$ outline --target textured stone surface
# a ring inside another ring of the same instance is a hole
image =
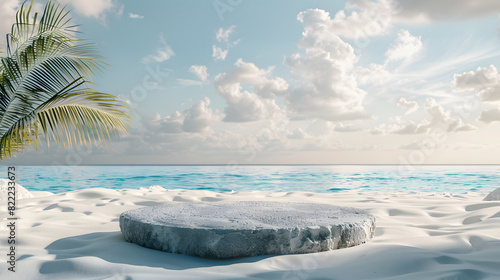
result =
[[[483,201],[500,201],[500,188],[497,188],[497,189],[493,191],[484,198]]]
[[[9,184],[8,186],[9,180],[7,179],[0,179],[0,201],[6,201],[8,198],[8,190]],[[16,200],[19,199],[28,198],[32,198],[33,196],[30,192],[20,185],[16,183],[15,185],[16,191]]]
[[[332,250],[361,244],[373,238],[375,226],[375,217],[367,211],[353,208],[338,207],[324,204],[274,202],[246,201],[242,202],[208,203],[185,203],[143,208],[122,213],[120,217],[120,227],[125,240],[146,247],[163,251],[212,258],[229,258],[260,255],[308,253]]]

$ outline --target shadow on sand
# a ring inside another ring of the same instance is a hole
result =
[[[41,273],[52,271],[55,265],[60,266],[65,264],[62,260],[80,257],[96,257],[111,263],[118,263],[139,266],[157,267],[172,270],[182,270],[196,268],[207,267],[224,266],[239,263],[253,263],[273,256],[272,255],[220,260],[214,259],[205,259],[197,257],[168,253],[142,247],[124,240],[120,231],[114,232],[98,232],[64,238],[55,241],[45,248],[49,254],[56,256],[54,261],[48,262],[43,264],[40,269]],[[29,254],[21,258],[30,258]]]

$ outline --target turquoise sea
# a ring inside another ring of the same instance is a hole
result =
[[[351,191],[366,192],[411,192],[456,193],[475,192],[486,193],[498,188],[500,183],[500,166],[490,165],[455,165],[417,166],[408,167],[397,165],[324,165],[286,166],[272,165],[232,166],[219,165],[215,166],[173,166],[169,165],[153,166],[130,166],[16,166],[17,182],[29,190],[46,191],[57,193],[95,187],[114,189],[148,187],[152,185],[159,185],[167,189],[209,190],[218,192],[263,190],[276,192],[295,191],[306,191],[323,193]],[[5,175],[7,178],[7,167],[4,165]]]

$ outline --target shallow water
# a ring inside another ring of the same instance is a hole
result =
[[[489,192],[497,188],[500,181],[500,166],[489,165],[463,166],[417,166],[410,169],[396,165],[374,166],[365,165],[279,166],[170,166],[17,166],[17,182],[30,190],[47,191],[57,193],[80,189],[97,187],[115,189],[147,187],[157,185],[170,189],[208,190],[217,192],[262,190],[279,192],[284,191],[341,192],[353,190],[363,192],[381,191],[386,192],[447,192],[454,193],[477,192]]]
[[[262,190],[279,192],[286,191],[336,192],[352,191],[369,192],[377,191],[388,192],[434,192],[441,193],[490,192],[498,187],[500,180],[500,166],[416,166],[410,169],[396,165],[379,166],[357,165],[353,166],[337,165],[327,165],[323,166],[17,166],[17,182],[30,190],[47,191],[57,193],[86,188],[98,187],[114,189],[148,187],[152,185],[159,185],[168,189],[208,190],[217,192]]]

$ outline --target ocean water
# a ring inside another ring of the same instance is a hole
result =
[[[273,192],[306,191],[322,193],[351,191],[364,192],[407,192],[458,193],[475,192],[486,193],[498,188],[500,184],[500,166],[473,165],[469,166],[416,166],[409,168],[396,165],[377,166],[361,165],[346,166],[340,165],[300,166],[175,166],[163,165],[165,166],[17,166],[16,182],[30,190],[58,193],[86,188],[133,189],[155,185],[159,185],[167,189],[207,190],[219,192],[264,190]],[[7,167],[3,165],[5,176],[7,178]]]

